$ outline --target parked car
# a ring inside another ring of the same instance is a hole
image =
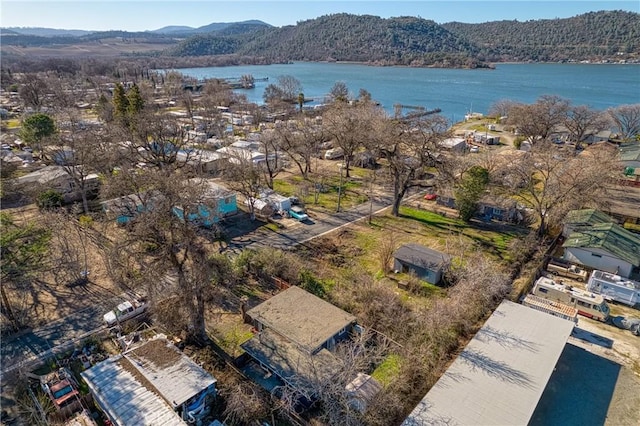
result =
[[[302,207],[298,206],[292,206],[289,211],[289,215],[293,218],[299,220],[297,221],[303,222],[309,219],[308,215],[307,215]]]
[[[345,155],[343,149],[338,147],[339,148],[334,148],[330,149],[325,152],[324,159],[328,160],[332,160],[341,158]]]
[[[108,326],[112,326],[132,318],[141,314],[147,309],[147,303],[136,299],[132,299],[119,304],[118,304],[116,308],[104,314],[103,319]]]
[[[617,327],[622,329],[629,330],[633,334],[640,337],[640,318],[628,318],[617,316],[612,318],[612,323]]]
[[[471,146],[469,151],[471,152],[469,153],[479,153],[479,147],[474,145],[475,146]]]
[[[433,193],[427,193],[424,197],[425,200],[435,200],[437,198],[437,194]]]

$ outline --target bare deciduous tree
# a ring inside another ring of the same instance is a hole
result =
[[[381,243],[378,249],[378,256],[380,269],[384,275],[389,271],[390,264],[394,253],[398,248],[399,241],[398,240],[398,236],[394,231],[389,231],[386,235],[381,241]]]
[[[511,107],[508,114],[508,123],[514,125],[523,136],[532,144],[539,140],[546,141],[557,126],[565,122],[567,114],[570,104],[568,100],[552,95],[543,95],[534,103],[530,105],[524,104],[516,104]]]
[[[576,151],[581,148],[581,144],[590,132],[595,133],[607,128],[610,122],[606,115],[599,111],[594,110],[585,105],[570,107],[564,124],[569,131],[570,140],[575,142]]]
[[[608,109],[607,112],[614,123],[622,140],[630,140],[640,135],[640,104],[631,104],[629,105],[623,105],[613,108]]]
[[[354,105],[350,105],[343,103],[334,103],[331,108],[323,116],[324,127],[328,135],[335,141],[335,145],[343,150],[346,173],[346,177],[350,178],[350,166],[355,152],[362,147],[370,145],[372,141],[376,136],[375,129],[378,128],[380,123],[386,119],[384,111],[379,107],[370,103],[358,103]]]
[[[424,176],[424,169],[428,166],[434,166],[443,161],[442,157],[437,159],[439,148],[438,143],[447,137],[449,133],[446,119],[439,115],[432,115],[423,118],[406,122],[398,121],[387,121],[386,131],[381,133],[379,149],[386,158],[393,187],[393,194],[392,215],[398,216],[401,202],[411,187],[420,185],[420,181]]]
[[[251,220],[255,220],[256,216],[255,207],[256,201],[260,191],[262,182],[261,176],[263,175],[262,170],[243,151],[229,156],[222,172],[230,189],[239,193],[245,198],[249,212]]]
[[[537,220],[538,237],[543,237],[551,227],[556,226],[569,210],[601,203],[608,186],[620,168],[614,148],[603,145],[595,146],[591,149],[575,156],[569,154],[561,155],[547,142],[541,142],[527,155],[509,165],[504,182],[510,186],[510,194],[522,204],[532,210]]]

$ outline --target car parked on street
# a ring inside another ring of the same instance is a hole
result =
[[[308,215],[307,215],[302,207],[298,206],[292,206],[289,210],[289,214],[292,218],[296,219],[301,222],[303,222],[309,219]]]

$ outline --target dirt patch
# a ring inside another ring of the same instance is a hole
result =
[[[178,362],[182,355],[177,351],[168,346],[166,342],[161,339],[155,339],[149,341],[141,347],[135,349],[129,353],[129,356],[146,360],[153,364],[156,368],[161,369],[165,368]]]
[[[17,209],[8,209],[3,211],[10,214],[18,224],[33,224],[44,227],[51,232],[50,248],[44,262],[44,269],[34,274],[33,279],[19,284],[13,283],[3,283],[15,311],[19,313],[26,325],[37,327],[67,316],[91,305],[102,305],[105,300],[122,293],[122,289],[111,278],[104,249],[105,244],[109,243],[111,233],[104,224],[95,221],[84,227],[80,225],[76,219],[65,215],[43,215],[33,204]],[[88,277],[84,278],[84,271],[88,271]]]

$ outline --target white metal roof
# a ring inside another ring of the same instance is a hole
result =
[[[434,424],[461,425],[524,425],[528,424],[573,328],[575,323],[505,300],[496,310],[445,373],[403,422],[403,426]]]
[[[173,410],[213,384],[217,381],[201,367],[192,361],[164,338],[156,338],[142,344],[122,355],[110,358],[81,373],[101,406],[122,426],[137,425],[185,425],[184,421]]]
[[[133,374],[123,367],[123,363],[130,362],[121,356],[117,356],[106,360],[81,373],[99,404],[119,426],[138,425],[169,426],[186,424],[171,407],[151,390],[147,388],[135,378]]]
[[[215,379],[201,367],[179,351],[172,343],[162,338],[158,338],[149,341],[142,345],[129,351],[125,355],[142,375],[153,385],[164,399],[175,407],[179,406],[217,382]]]

